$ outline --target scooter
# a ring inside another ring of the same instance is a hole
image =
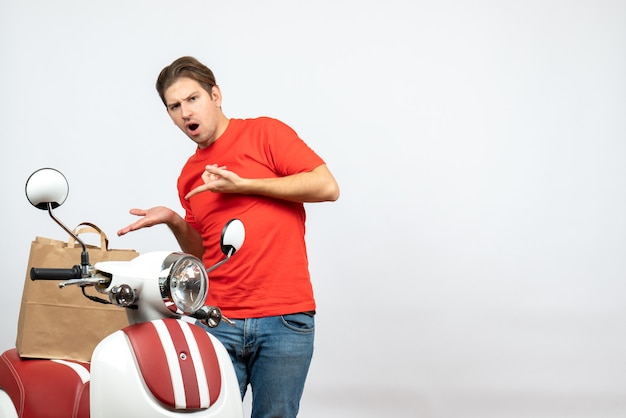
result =
[[[245,227],[239,219],[230,220],[223,228],[220,245],[225,258],[207,270],[199,258],[180,252],[157,251],[142,254],[130,261],[109,261],[90,264],[86,245],[53,214],[53,210],[64,202],[69,192],[68,182],[64,175],[55,169],[46,168],[35,171],[26,182],[27,198],[33,206],[47,211],[53,220],[82,245],[81,263],[71,268],[32,268],[30,274],[32,280],[64,280],[58,285],[61,289],[67,286],[93,287],[111,303],[125,309],[130,325],[107,336],[97,345],[89,363],[48,359],[22,359],[15,348],[5,351],[0,357],[0,418],[136,418],[140,417],[233,418],[243,417],[243,407],[236,375],[228,353],[221,342],[194,323],[196,319],[211,328],[222,322],[233,323],[223,316],[219,308],[205,305],[208,288],[208,274],[231,257],[244,244]]]

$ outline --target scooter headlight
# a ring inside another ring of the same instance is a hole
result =
[[[194,313],[204,305],[208,290],[208,276],[205,268],[201,260],[196,257],[187,254],[179,253],[171,253],[164,260],[160,277],[160,287],[162,299],[166,305],[171,311],[179,314],[190,315]]]

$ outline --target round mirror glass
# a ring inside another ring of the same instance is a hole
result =
[[[222,232],[221,241],[221,248],[223,253],[228,256],[233,255],[242,245],[245,239],[245,228],[243,222],[238,219],[231,219],[225,226]]]
[[[64,175],[56,169],[48,168],[42,168],[31,174],[26,183],[26,194],[27,198],[32,205],[40,209],[47,210],[50,203],[53,209],[59,206],[67,199],[69,191],[69,185]]]

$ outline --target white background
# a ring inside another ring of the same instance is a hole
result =
[[[2,206],[2,289],[0,350],[13,346],[30,241],[37,235],[65,239],[64,233],[43,213],[31,207],[24,197],[24,183],[31,171],[46,165],[62,170],[70,180],[70,197],[56,214],[70,226],[89,220],[107,230],[113,248],[133,248],[142,251],[178,248],[165,226],[117,238],[114,231],[133,221],[128,209],[163,204],[179,209],[174,186],[179,169],[195,147],[169,120],[153,87],[158,71],[178,56],[194,55],[213,69],[224,94],[224,112],[231,117],[273,116],[287,122],[325,159],[341,185],[339,202],[308,205],[307,241],[318,306],[316,352],[301,409],[301,417],[559,418],[626,417],[626,3],[620,0],[464,1],[271,1],[55,0],[3,0],[0,4],[0,166]]]

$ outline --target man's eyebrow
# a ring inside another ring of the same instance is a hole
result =
[[[186,101],[190,99],[192,97],[198,94],[198,91],[193,91],[186,97],[182,99],[182,101]],[[181,101],[176,101],[174,102],[166,103],[166,105],[168,108],[170,107],[181,103]]]

